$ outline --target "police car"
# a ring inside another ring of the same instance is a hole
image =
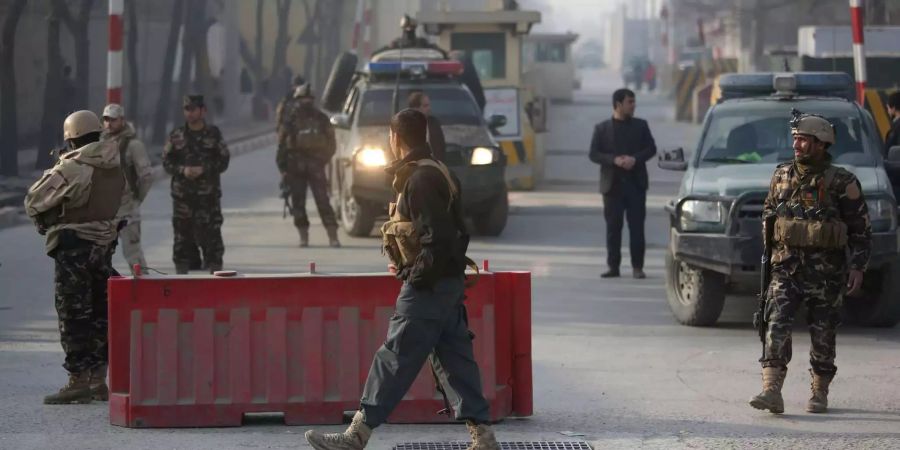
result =
[[[442,51],[426,48],[381,51],[360,71],[355,71],[356,57],[345,53],[336,63],[323,97],[323,105],[332,115],[331,120],[336,130],[337,150],[331,169],[332,202],[346,232],[355,236],[369,236],[377,218],[387,215],[387,204],[393,200],[391,180],[383,169],[392,159],[389,146],[389,121],[395,108],[403,109],[412,90],[421,90],[430,98],[432,114],[440,120],[446,143],[444,162],[460,180],[464,212],[479,234],[495,236],[500,235],[505,227],[509,209],[505,177],[506,160],[490,130],[505,124],[505,117],[493,116],[490,123],[485,120],[471,93],[458,78],[464,70],[461,62],[445,59]]]
[[[900,319],[900,265],[898,259],[897,204],[884,168],[880,138],[871,115],[852,100],[854,83],[848,75],[842,73],[724,74],[719,81],[721,99],[706,114],[701,137],[694,152],[687,159],[682,148],[664,152],[658,165],[663,169],[685,171],[678,195],[666,208],[670,216],[670,240],[665,259],[668,304],[677,320],[684,325],[707,326],[717,323],[727,294],[757,294],[762,249],[761,215],[772,175],[777,164],[793,159],[792,140],[789,124],[792,109],[824,115],[836,128],[836,142],[829,150],[835,164],[850,170],[860,180],[868,206],[873,234],[871,261],[865,277],[863,297],[845,300],[846,317],[855,323],[870,326],[894,326]]]

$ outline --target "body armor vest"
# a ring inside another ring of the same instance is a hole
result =
[[[390,203],[389,208],[390,219],[382,227],[384,250],[391,262],[399,268],[413,263],[421,250],[421,245],[411,219],[402,215],[399,211],[397,206],[402,199],[402,193],[410,175],[416,167],[424,166],[436,168],[441,172],[448,184],[450,192],[450,199],[447,207],[449,211],[453,207],[454,202],[458,195],[458,190],[450,175],[448,168],[443,163],[428,159],[423,159],[411,162],[397,172],[393,185],[398,194],[396,202]]]
[[[91,187],[88,200],[85,204],[77,208],[65,208],[63,214],[59,218],[59,223],[67,223],[72,224],[99,221],[113,220],[118,212],[126,182],[120,167],[103,169],[94,167],[91,178]]]
[[[773,233],[773,240],[788,247],[835,250],[846,248],[848,236],[847,225],[842,221],[838,210],[832,201],[834,179],[838,168],[830,167],[822,173],[800,177],[793,168],[789,188],[779,196]]]

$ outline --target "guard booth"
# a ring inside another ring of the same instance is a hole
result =
[[[522,57],[523,39],[529,32],[533,24],[540,22],[541,16],[537,11],[498,10],[494,11],[420,11],[416,18],[428,34],[436,37],[438,46],[446,49],[463,51],[473,62],[485,91],[486,104],[483,116],[502,115],[508,119],[506,125],[498,129],[498,133],[495,137],[507,158],[506,178],[509,189],[526,190],[534,189],[543,174],[543,150],[539,133],[545,130],[546,103],[541,96],[537,86],[528,83],[523,75],[524,69]]]
[[[573,101],[573,91],[579,87],[579,82],[576,77],[576,69],[572,54],[572,45],[578,39],[578,35],[573,33],[548,33],[544,34],[530,34],[525,37],[523,54],[525,73],[535,71],[542,82],[543,93],[551,100],[564,101]]]

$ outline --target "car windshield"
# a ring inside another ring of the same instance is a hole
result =
[[[872,149],[877,147],[876,134],[872,128],[871,120],[861,114],[852,104],[840,101],[806,100],[789,102],[769,100],[740,102],[725,104],[713,110],[700,145],[700,163],[719,164],[774,163],[791,160],[793,156],[793,141],[790,131],[791,108],[795,108],[803,112],[823,115],[835,125],[836,143],[828,149],[836,164],[860,166],[871,166],[876,164]]]
[[[431,103],[431,114],[437,117],[443,125],[479,125],[483,122],[477,105],[469,93],[461,88],[434,88],[424,87],[423,91],[428,95]],[[359,110],[358,126],[388,126],[392,109],[393,89],[377,89],[367,91],[363,94]],[[399,107],[404,108],[411,89],[402,87],[399,91],[400,98]]]

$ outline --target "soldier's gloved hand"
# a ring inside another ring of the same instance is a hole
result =
[[[863,282],[863,271],[854,269],[850,269],[848,276],[847,287],[848,288],[847,293],[848,296],[856,296],[860,292]]]

